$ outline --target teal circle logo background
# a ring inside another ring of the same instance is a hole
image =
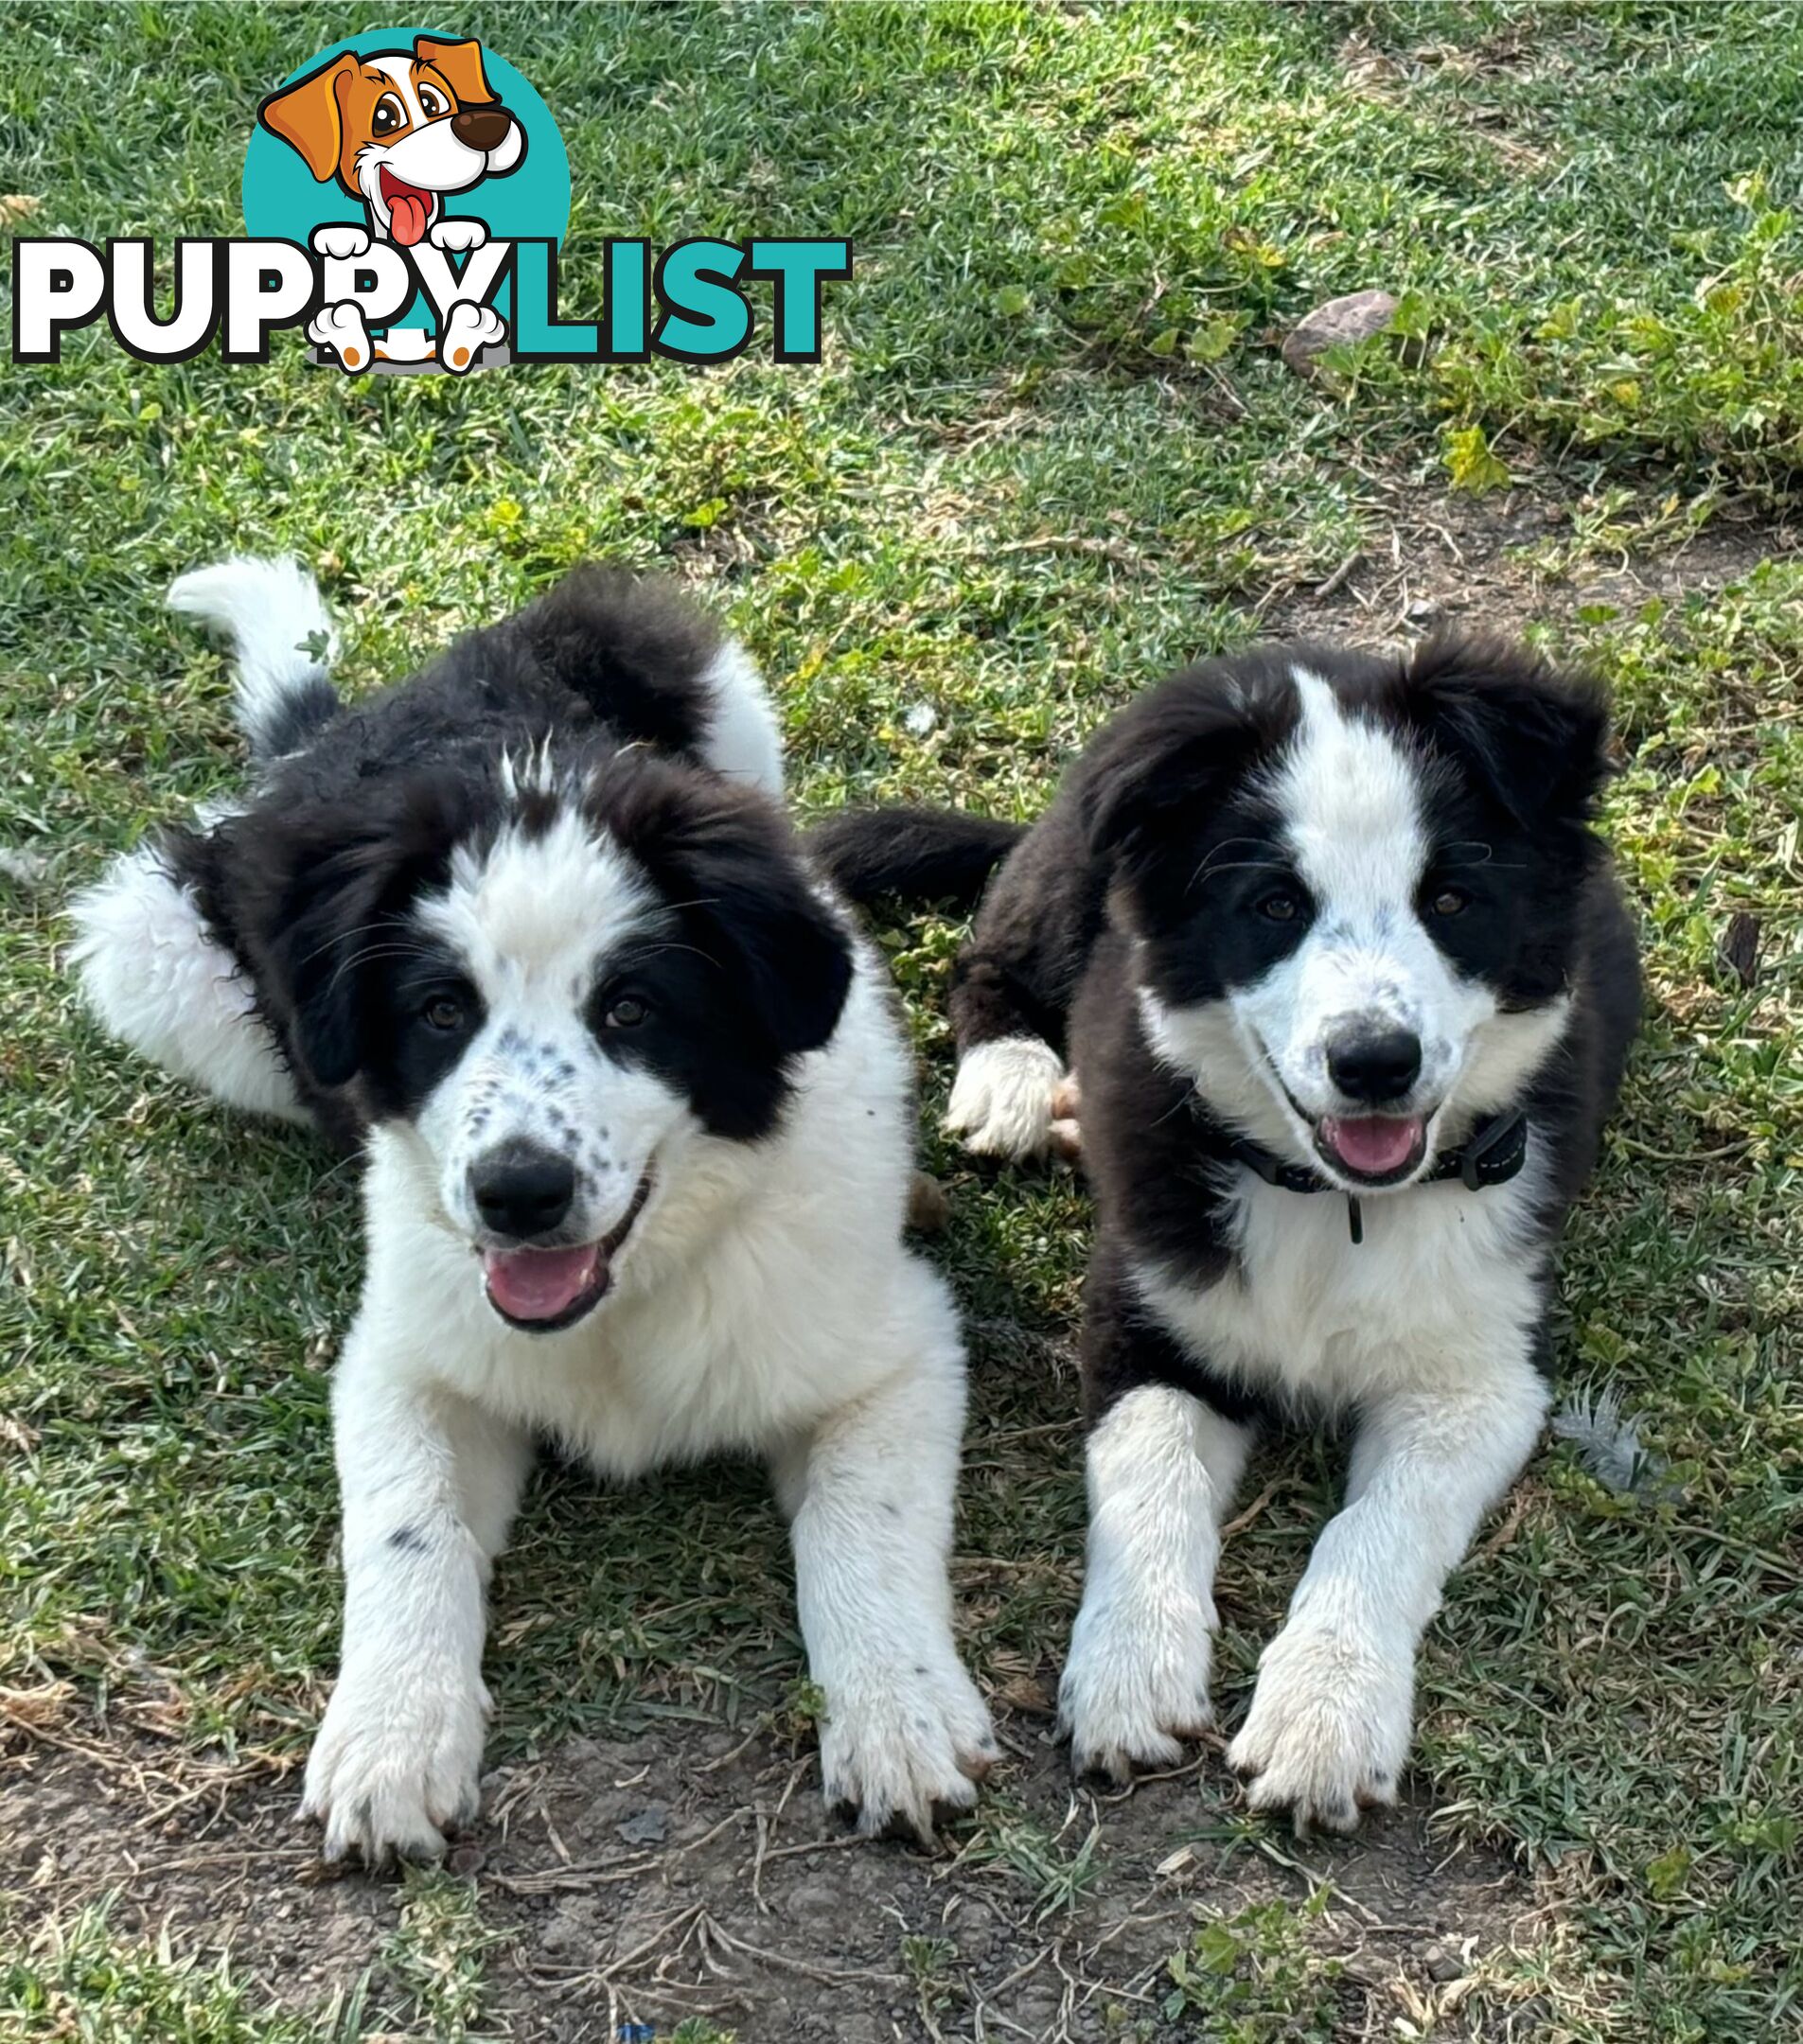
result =
[[[555,120],[540,96],[506,60],[482,43],[483,72],[501,104],[521,122],[526,136],[526,154],[517,169],[445,198],[444,216],[482,220],[493,238],[562,238],[569,222],[572,187],[567,152]],[[253,237],[307,242],[314,227],[328,223],[367,224],[365,207],[332,180],[316,183],[299,152],[256,123],[246,150],[241,202],[247,234]],[[342,55],[412,49],[417,36],[445,41],[468,40],[453,30],[422,26],[370,30],[326,46],[269,90],[282,89]]]

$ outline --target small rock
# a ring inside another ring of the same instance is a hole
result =
[[[662,1843],[667,1836],[668,1815],[666,1808],[660,1805],[648,1805],[633,1815],[616,1824],[615,1829],[618,1835],[628,1843],[638,1845]]]
[[[1445,1983],[1460,1978],[1466,1970],[1464,1964],[1458,1952],[1442,1943],[1437,1942],[1428,1946],[1423,1953],[1423,1964],[1429,1976],[1438,1982]]]
[[[1282,352],[1284,361],[1297,375],[1309,376],[1316,372],[1317,358],[1330,347],[1363,341],[1388,328],[1399,303],[1393,295],[1381,290],[1370,290],[1336,297],[1316,308],[1304,317],[1282,342]]]

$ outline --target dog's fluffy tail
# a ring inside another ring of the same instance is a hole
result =
[[[235,714],[256,760],[270,760],[296,749],[338,711],[340,701],[327,675],[337,649],[336,636],[315,579],[292,555],[274,559],[236,555],[180,576],[168,590],[168,608],[212,626],[231,642],[238,662],[235,685]]]
[[[963,910],[976,906],[992,872],[1025,833],[1026,825],[939,808],[897,807],[841,813],[812,828],[805,836],[807,850],[845,894],[861,905],[891,898],[908,904],[945,901]]]

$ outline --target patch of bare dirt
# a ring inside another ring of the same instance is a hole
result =
[[[1001,1720],[1009,1760],[990,1783],[988,1813],[930,1854],[906,1843],[859,1841],[822,1806],[812,1752],[771,1737],[676,1727],[625,1742],[574,1741],[543,1760],[497,1769],[486,1782],[484,1817],[451,1862],[476,1885],[483,1921],[504,1938],[486,1956],[489,2030],[525,2044],[597,2044],[637,2022],[666,2035],[684,2016],[704,2016],[751,2040],[1081,2039],[1176,2035],[1161,2015],[1167,1963],[1204,1917],[1332,1881],[1335,1900],[1310,1936],[1346,1968],[1336,1990],[1352,2035],[1393,2035],[1396,2018],[1459,2010],[1458,2034],[1508,2035],[1468,1994],[1473,1968],[1513,1938],[1532,1901],[1527,1884],[1501,1859],[1436,1846],[1420,1806],[1381,1817],[1359,1841],[1298,1843],[1277,1830],[1243,1836],[1218,1753],[1118,1798],[1075,1788],[1040,1722],[1012,1714]],[[403,1900],[398,1878],[321,1870],[313,1834],[296,1829],[294,1783],[237,1783],[169,1806],[145,1804],[128,1771],[33,1744],[0,1780],[0,1884],[15,1920],[57,1917],[111,1894],[115,1930],[168,1939],[179,1957],[231,1955],[234,1972],[277,2002],[303,2007],[350,1988],[372,1966],[371,2020],[401,1999],[380,1965]],[[1087,1855],[1073,1900],[1042,1887]]]
[[[1794,557],[1803,548],[1803,535],[1783,522],[1718,520],[1683,543],[1635,552],[1626,544],[1582,550],[1574,561],[1571,514],[1565,505],[1543,503],[1526,489],[1482,499],[1388,486],[1384,535],[1314,582],[1277,584],[1257,606],[1264,626],[1278,637],[1336,639],[1377,647],[1412,642],[1441,625],[1518,635],[1528,626],[1601,604],[1630,612],[1655,597],[1670,602],[1727,587],[1766,559]]]

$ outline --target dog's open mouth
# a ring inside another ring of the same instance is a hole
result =
[[[556,1331],[574,1325],[597,1305],[611,1286],[613,1260],[646,1202],[652,1179],[647,1172],[623,1219],[608,1236],[596,1242],[567,1248],[489,1248],[483,1252],[484,1283],[490,1305],[511,1326],[532,1332]]]
[[[384,165],[380,169],[379,185],[383,204],[389,209],[392,239],[404,246],[414,246],[425,237],[437,203],[436,196],[406,183]]]
[[[1314,1125],[1313,1137],[1317,1154],[1346,1177],[1374,1187],[1392,1185],[1409,1177],[1420,1165],[1426,1150],[1427,1127],[1425,1117],[1381,1116],[1342,1117],[1324,1116]]]

